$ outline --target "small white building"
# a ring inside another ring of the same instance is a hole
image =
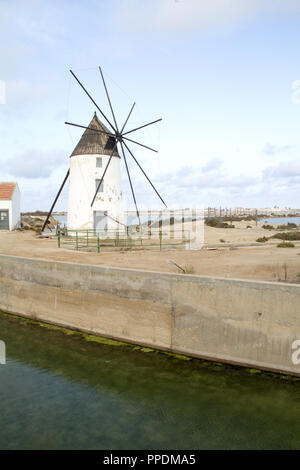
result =
[[[111,161],[101,186],[92,207],[91,204],[97,188],[113,149],[115,142],[114,138],[102,133],[88,129],[86,129],[70,157],[69,195],[68,203],[67,226],[69,230],[83,230],[89,229],[97,231],[116,229],[122,229],[124,220],[121,185],[120,157],[117,148],[115,148]],[[109,131],[98,118],[96,112],[88,127],[108,133]]]
[[[17,183],[9,182],[0,182],[0,230],[12,230],[20,226],[21,221],[20,210],[20,191]]]

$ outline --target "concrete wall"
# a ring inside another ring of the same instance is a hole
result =
[[[77,230],[94,228],[94,219],[93,215],[94,211],[107,211],[109,216],[123,223],[123,212],[121,182],[120,161],[119,157],[113,157],[104,178],[103,192],[98,192],[92,208],[91,203],[96,190],[96,179],[101,179],[102,176],[109,159],[109,155],[94,155],[75,155],[70,158],[70,167],[68,207],[68,213],[67,224],[68,228]],[[108,229],[117,229],[121,226],[110,218],[107,218]],[[102,168],[96,166],[97,157],[102,159]]]
[[[290,373],[300,376],[300,366],[292,363],[292,343],[300,337],[300,286],[289,284],[260,282],[151,272],[67,263],[0,255],[0,309],[17,314],[105,336],[194,356]]]

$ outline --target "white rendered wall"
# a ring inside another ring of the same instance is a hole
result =
[[[68,206],[67,227],[71,230],[93,229],[94,221],[94,211],[107,211],[109,216],[123,223],[124,218],[123,211],[121,184],[120,158],[113,156],[104,178],[104,192],[98,192],[92,208],[91,203],[95,193],[96,187],[96,179],[100,180],[109,159],[109,155],[78,155],[70,157],[69,193]],[[121,229],[124,227],[108,217],[107,222],[108,229]],[[97,157],[102,157],[102,168],[96,167],[96,161]]]
[[[13,195],[12,200],[0,200],[0,211],[1,209],[8,210],[9,212],[9,230],[12,230],[18,227],[20,227],[20,192],[17,184],[16,186]]]
[[[18,185],[16,185],[13,195],[12,200],[12,209],[10,215],[10,229],[12,230],[16,228],[20,227],[21,222],[20,209],[20,191]]]

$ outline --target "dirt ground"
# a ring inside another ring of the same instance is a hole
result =
[[[58,248],[56,239],[44,238],[38,238],[34,231],[16,231],[10,232],[0,231],[0,253],[33,258],[41,258],[62,261],[137,269],[177,273],[182,271],[168,261],[172,260],[184,268],[192,268],[193,274],[225,277],[274,281],[300,282],[300,244],[295,241],[295,248],[277,248],[277,241],[268,241],[265,245],[254,244],[257,237],[273,235],[259,226],[255,228],[255,223],[243,222],[238,222],[235,229],[218,229],[205,226],[205,247],[200,250],[146,251],[148,250],[117,252],[81,252],[63,247]],[[246,225],[253,225],[252,229],[247,229]],[[219,242],[222,238],[226,242]]]

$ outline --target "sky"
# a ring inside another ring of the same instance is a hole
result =
[[[70,74],[70,69],[74,71],[106,114],[110,113],[98,68],[102,68],[119,123],[123,123],[133,102],[136,106],[128,124],[128,129],[162,117],[161,122],[134,134],[135,139],[159,150],[158,154],[133,145],[132,151],[166,201],[169,208],[202,207],[300,207],[300,53],[300,0],[109,0],[0,0],[0,181],[17,181],[21,191],[21,211],[48,210],[69,167],[69,157],[81,136],[81,130],[65,126],[65,120],[88,126],[96,109]],[[161,203],[131,158],[130,168],[139,206],[143,209],[158,208]],[[133,208],[123,160],[122,181],[126,208]],[[55,209],[67,210],[68,188],[67,184]]]

